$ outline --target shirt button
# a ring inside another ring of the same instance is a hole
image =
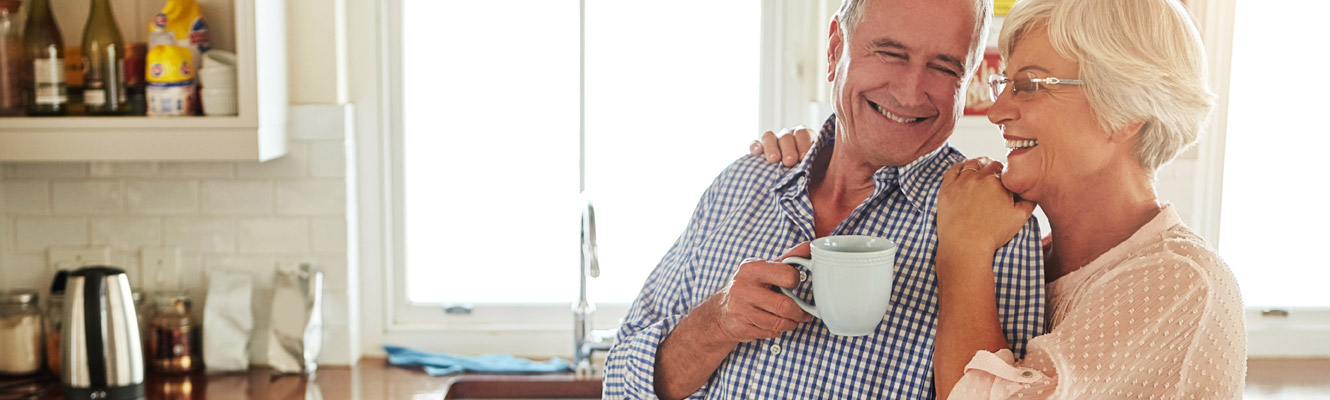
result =
[[[1033,376],[1033,374],[1031,371],[1025,370],[1027,371],[1023,371],[1021,375],[1024,377],[1028,378]]]
[[[782,349],[780,345],[778,344],[774,344],[769,347],[769,351],[774,355],[779,355]]]
[[[805,271],[801,270],[799,272],[799,278],[800,282],[805,282],[807,279],[807,274]]]

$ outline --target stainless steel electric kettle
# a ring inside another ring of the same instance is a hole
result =
[[[66,284],[61,341],[61,378],[66,400],[144,400],[144,363],[137,318],[127,277],[123,270],[111,267],[95,266],[81,268],[70,274]]]

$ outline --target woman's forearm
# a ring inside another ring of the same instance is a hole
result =
[[[964,374],[964,368],[978,351],[997,351],[1008,347],[998,316],[995,296],[995,283],[992,271],[992,253],[970,253],[945,251],[940,247],[937,260],[939,295],[938,328],[935,342],[934,359],[935,385],[938,399],[946,399],[952,389]]]

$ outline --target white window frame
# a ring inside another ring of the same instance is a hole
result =
[[[476,307],[468,316],[449,315],[439,306],[419,306],[408,304],[403,279],[401,209],[401,165],[392,161],[401,151],[400,137],[402,73],[395,69],[401,58],[401,0],[367,0],[348,3],[349,76],[353,100],[356,104],[357,134],[352,145],[356,163],[354,207],[359,211],[351,226],[353,246],[350,257],[360,264],[360,292],[357,296],[362,310],[361,345],[366,355],[384,355],[381,345],[390,344],[465,354],[502,352],[528,356],[571,356],[573,320],[571,310],[577,287],[554,288],[568,293],[569,303],[549,306]],[[800,77],[826,67],[821,57],[825,33],[820,28],[839,5],[839,0],[762,0],[761,105],[758,116],[761,126],[779,127],[810,123],[809,118],[823,111],[810,108],[827,86]],[[612,328],[627,311],[628,303],[599,303],[594,326],[599,329]]]

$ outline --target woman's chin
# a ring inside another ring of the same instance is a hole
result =
[[[1033,186],[1033,180],[1016,172],[1008,170],[1002,174],[1001,181],[1004,187],[1009,191],[1019,196],[1023,199],[1030,200],[1029,194],[1032,194],[1030,190]]]

